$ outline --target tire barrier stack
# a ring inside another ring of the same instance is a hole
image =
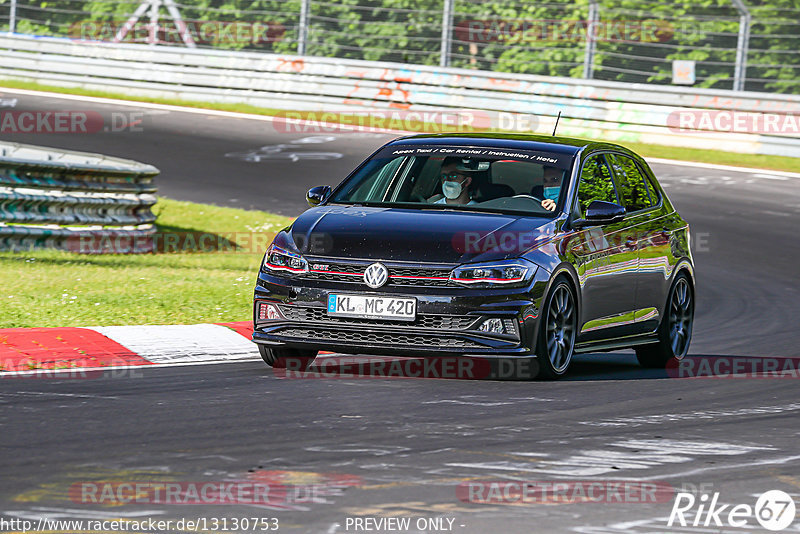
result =
[[[156,217],[151,210],[156,201],[154,179],[159,171],[153,166],[129,160],[100,155],[0,142],[0,251],[18,251],[46,248],[85,253],[139,253],[152,252]]]
[[[682,86],[626,83],[355,60],[165,46],[108,43],[8,34],[0,36],[0,78],[32,80],[45,84],[87,88],[142,96],[210,102],[243,103],[261,107],[321,112],[356,111],[405,114],[447,110],[479,110],[480,127],[550,134],[560,111],[559,134],[621,142],[646,143],[744,153],[791,156],[800,156],[800,96],[706,89]]]

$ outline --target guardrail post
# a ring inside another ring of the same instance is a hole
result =
[[[9,17],[9,33],[15,33],[16,21],[16,16],[17,0],[10,0]]]
[[[308,28],[309,22],[311,0],[301,0],[301,6],[298,27],[298,55],[305,55],[307,47]]]
[[[454,0],[444,0],[442,16],[443,17],[441,42],[440,63],[440,67],[448,67],[450,63],[450,57],[454,10]]]
[[[739,30],[737,42],[736,59],[734,75],[733,90],[739,91],[743,91],[745,87],[746,77],[747,57],[748,53],[750,32],[751,16],[750,12],[742,0],[732,0],[733,5],[735,6],[740,15]]]
[[[594,66],[593,66],[596,49],[596,40],[593,35],[596,29],[598,18],[598,5],[597,0],[589,0],[589,10],[586,31],[586,39],[584,63],[583,74],[584,79],[593,79]]]

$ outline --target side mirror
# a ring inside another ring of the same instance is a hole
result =
[[[610,224],[623,220],[626,214],[625,208],[615,203],[596,200],[590,203],[586,210],[586,214],[584,219],[578,219],[572,222],[573,228],[581,228],[589,226]]]
[[[307,192],[306,199],[309,206],[314,207],[325,201],[331,192],[331,187],[327,185],[323,186],[319,186],[312,188]]]

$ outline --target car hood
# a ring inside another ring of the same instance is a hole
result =
[[[552,235],[552,220],[543,218],[449,210],[427,209],[408,209],[333,205],[310,209],[297,218],[290,228],[291,236],[299,250],[307,255],[340,258],[453,264],[477,261],[494,261],[515,257]]]

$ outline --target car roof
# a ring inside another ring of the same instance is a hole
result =
[[[622,146],[612,143],[599,142],[567,137],[530,134],[490,133],[443,133],[439,134],[420,134],[398,138],[391,142],[387,146],[398,144],[404,145],[415,144],[426,144],[464,146],[480,146],[524,150],[536,150],[575,155],[585,149],[596,150],[596,149],[617,150],[634,155],[636,154]]]

